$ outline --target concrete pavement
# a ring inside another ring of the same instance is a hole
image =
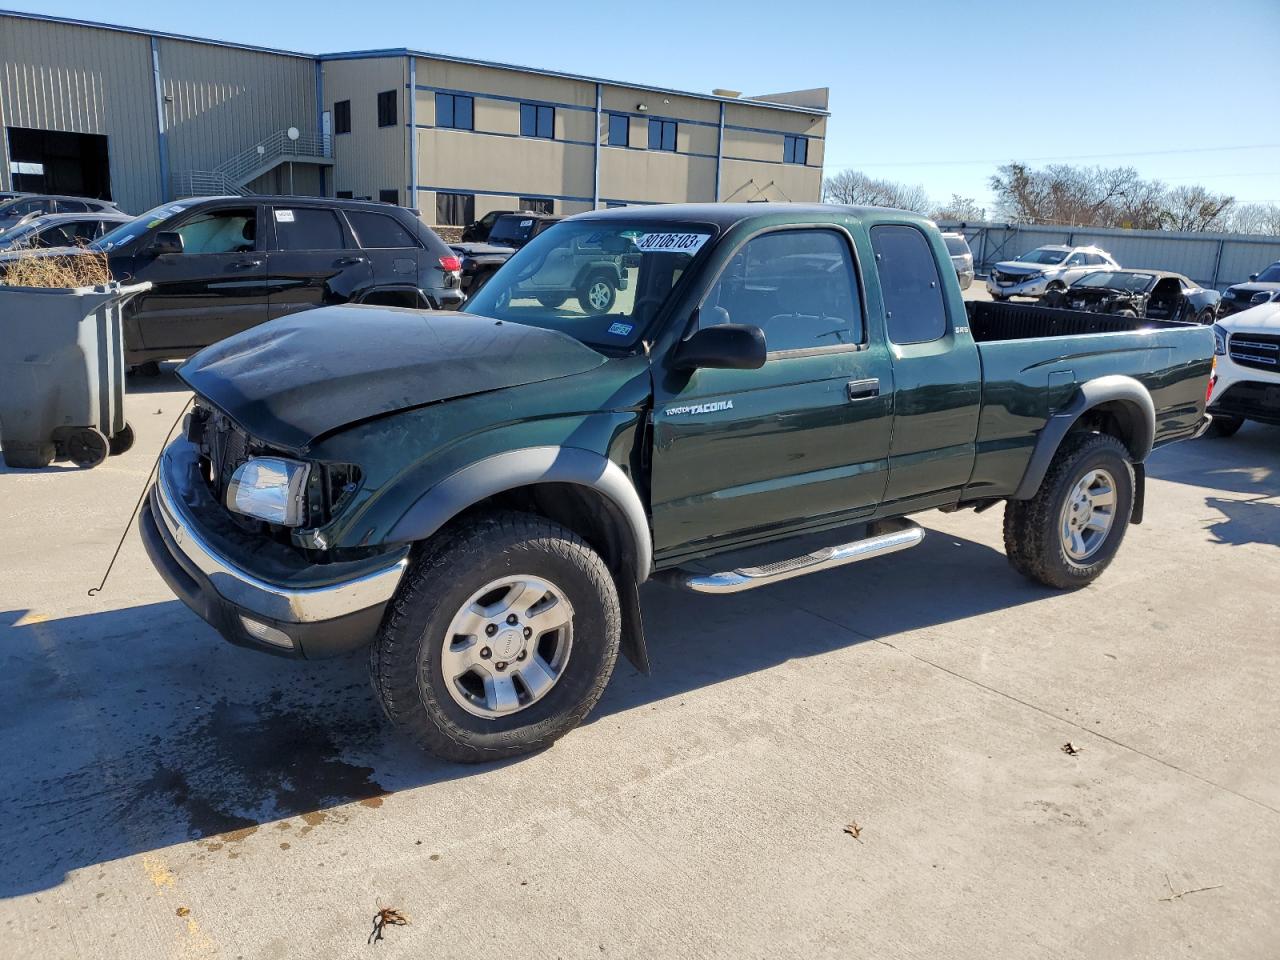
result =
[[[0,472],[0,957],[184,958],[513,957],[1275,957],[1280,951],[1280,632],[1275,613],[1280,570],[1280,430],[1248,425],[1233,440],[1185,442],[1152,457],[1146,524],[1131,529],[1115,564],[1093,588],[1062,595],[1022,581],[1000,551],[1000,513],[925,514],[926,544],[907,553],[733,598],[694,597],[651,585],[643,595],[655,675],[644,679],[623,662],[593,718],[545,754],[475,769],[424,758],[381,722],[359,659],[297,664],[230,647],[168,594],[131,530],[105,593],[89,598],[168,429],[186,399],[169,373],[126,401],[140,439],[132,452],[93,471]],[[365,943],[379,906],[409,915],[375,947]]]

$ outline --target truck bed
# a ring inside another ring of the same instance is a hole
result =
[[[977,434],[975,468],[962,499],[971,500],[1010,495],[1009,477],[1020,476],[1049,417],[1069,403],[1082,382],[1112,375],[1134,377],[1149,390],[1155,407],[1156,446],[1194,435],[1202,422],[1205,402],[1204,386],[1210,370],[1213,346],[1211,329],[1203,325],[1115,316],[1019,304],[967,302],[970,330],[977,344],[982,370],[982,405]]]

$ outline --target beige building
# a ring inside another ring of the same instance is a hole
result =
[[[176,196],[205,193],[290,193],[366,197],[415,206],[431,222],[461,225],[494,209],[536,209],[566,214],[612,205],[684,201],[819,200],[827,116],[826,88],[746,98],[730,91],[699,94],[400,49],[316,56],[35,15],[0,13],[0,125],[4,130],[0,188],[106,196],[134,213]]]

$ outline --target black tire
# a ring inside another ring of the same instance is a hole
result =
[[[537,297],[540,304],[547,309],[556,309],[562,306],[569,298],[563,295],[541,295]]]
[[[993,302],[1004,303],[1008,301],[1009,297],[1006,295],[992,293],[991,295]]]
[[[1054,457],[1035,497],[1025,501],[1010,500],[1006,503],[1003,530],[1007,557],[1013,567],[1028,578],[1054,588],[1073,589],[1087,585],[1101,575],[1118,551],[1132,514],[1134,494],[1134,474],[1128,451],[1118,439],[1106,434],[1081,433],[1068,436]],[[1100,469],[1108,472],[1115,482],[1112,522],[1103,539],[1083,562],[1068,557],[1060,531],[1069,501],[1076,486],[1089,472]]]
[[[1216,317],[1214,312],[1210,307],[1204,310],[1196,317],[1196,321],[1202,325],[1211,325],[1216,322]]]
[[[1066,290],[1066,285],[1059,281],[1049,282],[1046,288],[1046,294],[1065,294]]]
[[[483,762],[530,753],[546,747],[578,725],[598,701],[613,672],[620,644],[621,615],[616,586],[604,561],[576,533],[537,515],[500,511],[465,520],[426,543],[407,571],[369,656],[372,685],[388,718],[426,750],[448,761]],[[476,591],[504,575],[523,575],[554,581],[572,605],[572,648],[559,679],[543,697],[514,713],[495,718],[476,716],[454,700],[442,671],[444,636],[454,617]]]
[[[1225,416],[1213,415],[1210,425],[1203,436],[1211,438],[1230,438],[1239,431],[1245,422],[1245,418],[1234,416]]]
[[[128,373],[133,376],[150,378],[160,375],[160,365],[158,361],[151,360],[135,365],[129,368]]]
[[[135,433],[130,423],[126,422],[122,430],[111,437],[109,441],[109,456],[119,456],[131,449],[135,441]]]
[[[599,271],[590,275],[584,282],[577,295],[578,302],[584,313],[593,316],[605,314],[612,308],[616,299],[616,279],[605,272]]]
[[[106,460],[110,452],[110,444],[106,436],[96,428],[89,427],[77,429],[68,434],[63,442],[66,456],[79,467],[86,469],[95,467]]]

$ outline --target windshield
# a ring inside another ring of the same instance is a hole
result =
[[[1272,264],[1256,277],[1258,282],[1280,282],[1280,261]]]
[[[1038,248],[1018,258],[1020,262],[1048,265],[1055,265],[1061,263],[1068,255],[1067,251]]]
[[[498,219],[494,225],[489,237],[490,244],[499,245],[507,245],[518,246],[528,240],[536,221],[531,217],[503,216]]]
[[[120,225],[89,245],[90,249],[99,252],[108,252],[132,241],[147,230],[159,225],[171,217],[183,211],[198,202],[201,198],[192,198],[188,200],[165,203],[155,207],[132,220]]]
[[[944,235],[944,240],[950,256],[965,256],[971,253],[969,246],[964,238],[958,236],[954,237]]]
[[[514,254],[463,308],[469,313],[561,331],[591,346],[614,350],[635,345],[713,233],[711,226],[609,220],[564,221],[547,229]]]
[[[1151,284],[1154,279],[1154,275],[1139,273],[1107,271],[1100,271],[1089,274],[1072,284],[1073,287],[1084,287],[1113,289],[1128,292],[1138,292],[1146,290]]]

